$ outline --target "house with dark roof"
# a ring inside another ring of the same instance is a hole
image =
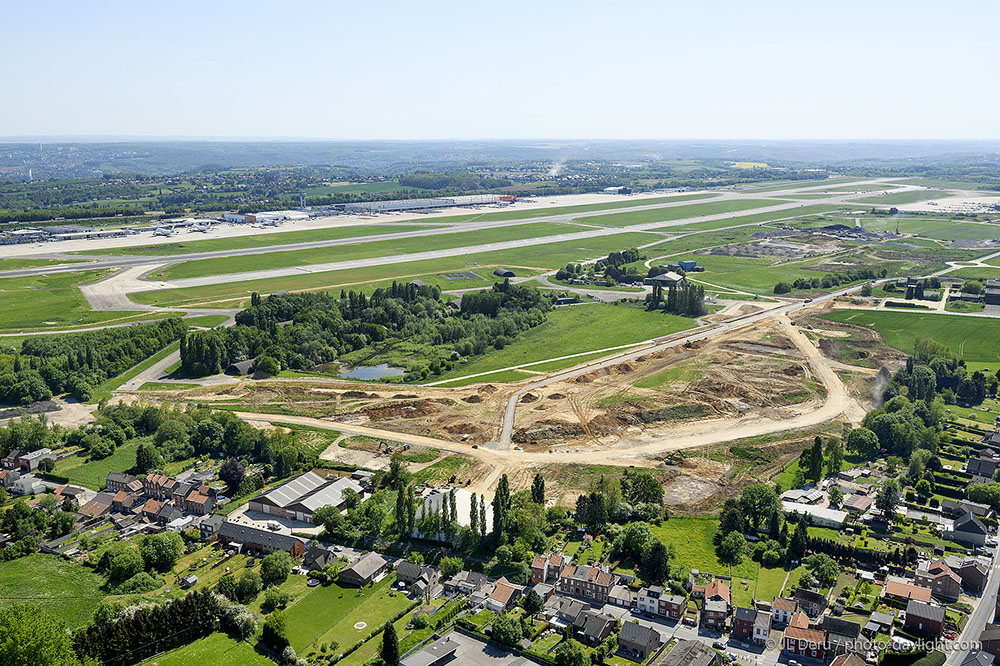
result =
[[[0,460],[0,467],[9,470],[19,469],[18,460],[23,453],[21,449],[14,448]]]
[[[431,565],[418,565],[412,562],[404,561],[399,564],[396,573],[398,582],[404,583],[410,590],[412,594],[422,595],[428,590],[432,589],[437,586],[440,576],[438,568]]]
[[[660,634],[652,628],[634,621],[624,623],[618,636],[619,653],[634,661],[642,663],[663,644]]]
[[[713,666],[722,661],[722,655],[699,640],[683,639],[677,643],[663,659],[659,661],[658,666]]]
[[[1000,659],[1000,624],[988,623],[979,636],[980,648],[984,651],[994,656],[995,659]]]
[[[636,593],[624,585],[618,584],[611,587],[608,596],[608,603],[617,606],[624,608],[634,608],[636,601]]]
[[[545,605],[545,614],[548,619],[549,624],[560,629],[565,627],[574,625],[578,617],[588,606],[579,600],[561,596],[553,596]]]
[[[992,448],[984,448],[979,451],[970,457],[967,463],[967,472],[973,474],[985,477],[992,478],[1000,467],[1000,456]],[[984,441],[989,442],[989,436],[985,436]]]
[[[116,493],[123,491],[127,493],[140,493],[143,489],[143,482],[131,475],[117,472],[109,472],[106,477],[105,482],[105,491]]]
[[[960,517],[966,513],[971,513],[979,518],[988,517],[992,512],[991,507],[986,504],[974,502],[967,500],[956,500],[948,498],[944,498],[941,503],[942,512],[953,517]]]
[[[257,528],[233,522],[226,521],[219,527],[217,535],[219,542],[227,546],[234,547],[239,546],[239,551],[245,553],[250,552],[264,554],[281,551],[288,552],[294,560],[302,557],[305,549],[305,543],[300,539],[294,536]]]
[[[341,570],[338,577],[339,581],[353,586],[362,587],[372,582],[378,575],[384,571],[388,565],[385,559],[377,553],[373,552],[368,552],[357,561]]]
[[[752,608],[736,607],[733,616],[731,636],[740,640],[748,642],[752,640],[754,626],[756,622],[757,610]]]
[[[598,645],[612,633],[616,625],[616,619],[591,610],[584,610],[576,619],[573,625],[574,635],[578,640],[591,646]]]
[[[328,565],[335,564],[341,557],[340,553],[336,552],[332,546],[320,544],[313,546],[307,546],[303,557],[302,566],[309,571],[320,570],[324,569]]]
[[[984,650],[973,649],[968,652],[963,659],[959,662],[959,666],[993,666],[995,656]]]
[[[225,521],[223,516],[216,514],[212,514],[201,518],[198,524],[200,539],[204,541],[210,541],[216,538],[220,528]]]
[[[818,617],[826,610],[828,603],[825,595],[803,587],[798,587],[793,595],[793,599],[801,610],[811,617]]]
[[[460,594],[464,596],[470,596],[490,583],[488,577],[481,573],[463,570],[444,582],[444,590],[447,595]]]
[[[974,592],[980,592],[984,590],[987,580],[989,569],[988,565],[981,560],[970,557],[965,559],[953,558],[949,558],[946,560],[949,566],[960,578],[964,589]]]
[[[953,540],[957,542],[966,543],[976,546],[982,546],[986,543],[989,533],[983,523],[971,513],[966,513],[965,515],[955,520],[950,530],[946,530],[946,534],[950,535]]]
[[[938,637],[942,633],[947,613],[943,607],[935,606],[915,600],[910,600],[907,605],[904,626],[909,629]]]
[[[828,653],[835,655],[847,654],[858,649],[859,638],[861,634],[861,627],[859,623],[827,615],[821,619],[816,628],[826,632],[826,644]]]

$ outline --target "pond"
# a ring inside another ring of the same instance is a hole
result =
[[[338,373],[340,377],[347,378],[365,380],[373,380],[388,377],[404,376],[405,370],[401,368],[392,367],[387,364],[381,364],[374,366],[358,366],[348,369],[343,369]]]

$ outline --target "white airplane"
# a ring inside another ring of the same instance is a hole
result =
[[[210,226],[206,224],[204,225],[196,224],[191,227],[189,231],[194,232],[206,233],[210,231]]]
[[[174,231],[172,227],[159,227],[153,231],[153,236],[168,236],[172,235]]]

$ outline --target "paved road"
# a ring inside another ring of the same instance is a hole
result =
[[[994,615],[995,604],[1000,586],[1000,548],[996,548],[992,559],[986,588],[969,618],[961,635],[959,643],[979,640],[980,635]],[[962,663],[969,650],[965,649],[957,649],[949,652],[945,666],[957,666]]]

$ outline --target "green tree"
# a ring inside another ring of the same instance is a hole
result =
[[[464,564],[461,558],[452,556],[447,557],[443,557],[438,564],[441,576],[443,580],[450,578],[462,570]]]
[[[809,474],[809,478],[814,481],[818,481],[822,478],[823,466],[823,450],[821,437],[817,435],[815,438],[813,447],[810,449],[808,462]]]
[[[808,545],[808,540],[807,527],[804,519],[800,519],[793,533],[789,543],[789,550],[792,557],[801,559],[807,551]]]
[[[144,563],[143,558],[137,548],[125,548],[119,553],[115,555],[111,561],[109,571],[109,580],[113,586],[123,582],[131,578],[135,575],[143,571]]]
[[[769,519],[773,512],[779,510],[780,504],[778,497],[773,487],[762,483],[754,483],[744,488],[739,499],[739,505],[745,517],[752,527],[756,528],[764,521]]]
[[[555,662],[556,666],[586,666],[587,662],[587,657],[580,643],[572,639],[561,642],[554,652]]]
[[[261,575],[252,570],[244,570],[235,586],[236,600],[243,604],[247,604],[253,601],[263,588]]]
[[[829,503],[830,507],[837,508],[842,504],[845,495],[838,485],[832,485],[829,491]]]
[[[538,593],[532,588],[522,599],[521,605],[524,610],[526,615],[530,618],[540,613],[543,608],[543,601]]]
[[[264,585],[276,585],[285,581],[290,573],[292,568],[291,558],[288,552],[282,551],[278,551],[265,556],[261,562],[261,571],[260,575]]]
[[[915,490],[922,501],[926,501],[931,495],[933,491],[929,480],[925,479],[920,479],[915,485]]]
[[[724,503],[719,522],[719,530],[723,535],[727,535],[731,532],[746,532],[746,525],[742,510],[738,502],[734,499],[727,499]]]
[[[35,606],[24,604],[0,609],[0,664],[12,666],[80,666],[81,662],[74,649],[72,640],[61,620],[55,616]]]
[[[536,473],[533,480],[531,492],[532,500],[535,503],[543,505],[545,504],[545,486],[544,479],[541,473]]]
[[[721,561],[732,566],[738,565],[749,550],[745,537],[741,534],[737,532],[732,532],[723,539],[718,548],[718,556]]]
[[[652,542],[646,554],[643,562],[646,580],[651,584],[660,585],[669,577],[669,552],[664,544],[657,539]]]
[[[161,572],[165,572],[172,568],[184,550],[183,538],[177,532],[164,532],[144,536],[139,546],[139,551],[145,564],[146,568]]]
[[[496,488],[493,503],[493,530],[494,536],[498,543],[501,542],[507,528],[509,518],[510,502],[511,503],[509,482],[506,473],[500,479]]]
[[[648,523],[635,521],[627,524],[622,532],[622,549],[637,561],[641,560],[647,548],[653,540],[653,537]]]
[[[517,646],[523,636],[522,630],[519,622],[513,615],[505,613],[497,616],[493,621],[490,630],[490,635],[492,639],[504,645],[511,646]]]
[[[388,666],[394,666],[399,663],[400,656],[398,638],[394,625],[390,622],[386,623],[382,636],[382,640],[380,650],[380,657]]]
[[[136,449],[136,462],[134,468],[137,474],[143,474],[161,468],[164,463],[163,457],[151,443],[143,443]]]
[[[822,586],[831,586],[836,582],[840,569],[836,562],[828,555],[821,553],[816,553],[805,558],[803,562],[812,573],[813,576],[819,580]]]
[[[844,448],[839,438],[832,437],[827,440],[825,452],[827,470],[827,474],[834,477],[841,469],[844,458]]]
[[[851,431],[847,438],[847,449],[857,454],[866,460],[873,460],[878,454],[880,447],[879,440],[875,433],[867,428],[861,427],[850,430]]]
[[[901,490],[898,480],[889,478],[885,481],[877,492],[874,503],[877,509],[881,512],[888,523],[893,523],[897,517],[896,510],[901,500]]]
[[[283,610],[277,610],[269,614],[263,625],[262,636],[263,642],[274,650],[280,653],[289,643],[287,636],[287,620]]]

